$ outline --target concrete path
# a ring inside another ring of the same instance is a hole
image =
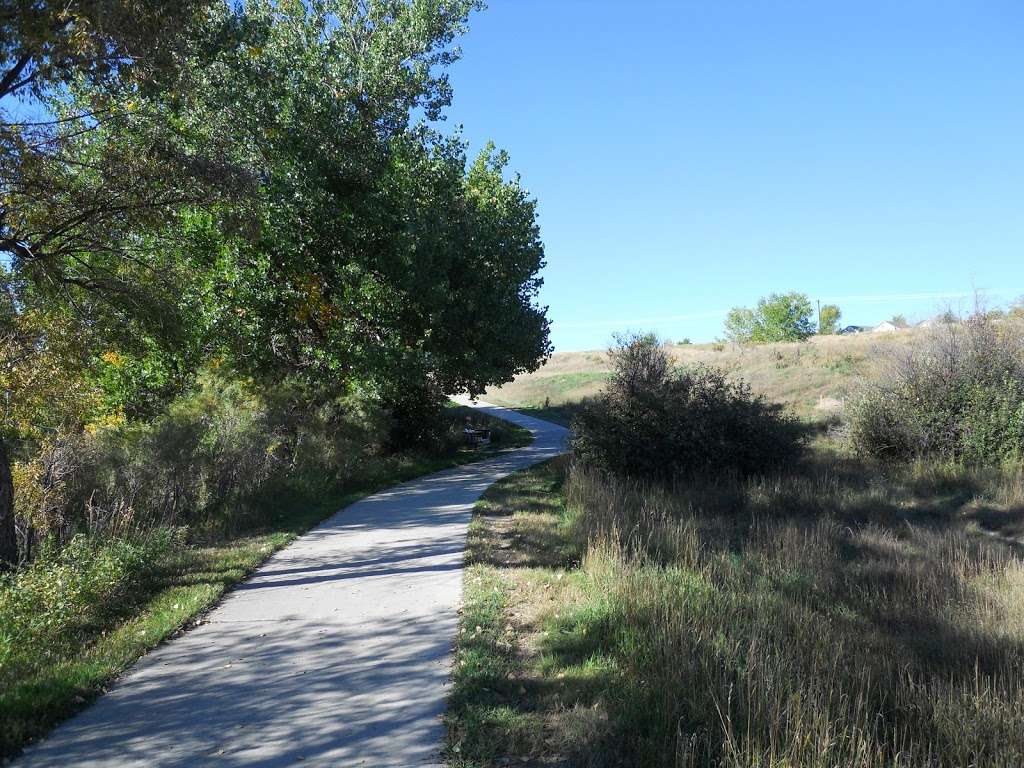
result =
[[[463,551],[472,505],[488,486],[513,472],[562,453],[566,432],[562,427],[480,403],[480,410],[525,426],[535,434],[532,446],[504,452],[482,462],[444,471],[378,493],[348,507],[269,559],[253,576],[230,593],[204,624],[144,656],[105,696],[29,750],[15,764],[23,768],[82,766],[415,766],[437,765],[444,734],[441,723],[461,595]]]

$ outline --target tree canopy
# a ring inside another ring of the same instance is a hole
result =
[[[814,334],[813,309],[807,295],[796,291],[783,294],[774,293],[759,300],[757,306],[753,309],[739,307],[731,310],[727,315],[725,323],[726,338],[738,344],[801,341]]]
[[[537,305],[544,255],[534,201],[509,170],[509,157],[490,144],[472,161],[460,136],[440,133],[438,120],[452,97],[446,68],[459,57],[454,42],[480,4],[475,0],[253,0],[244,4],[199,0],[171,5],[150,0],[98,0],[78,3],[17,2],[0,11],[0,255],[4,257],[7,305],[4,360],[61,353],[60,334],[78,339],[75,367],[98,404],[130,418],[143,418],[189,386],[199,368],[212,362],[257,382],[296,381],[312,396],[360,390],[391,408],[403,439],[415,439],[447,393],[475,393],[538,366],[550,352],[546,309]],[[33,403],[38,383],[7,377],[8,396]],[[23,427],[8,417],[0,434],[19,435]]]
[[[829,335],[836,334],[839,329],[839,323],[842,313],[839,307],[834,304],[828,304],[820,307],[819,318],[818,333],[824,335]]]

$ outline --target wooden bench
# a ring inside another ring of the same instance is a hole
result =
[[[467,444],[473,447],[478,447],[491,443],[491,430],[487,429],[478,429],[468,426],[464,430],[464,434]]]

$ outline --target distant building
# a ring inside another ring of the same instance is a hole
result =
[[[898,329],[896,325],[889,321],[884,321],[872,329],[872,332],[877,333],[889,333],[897,331]]]
[[[937,315],[917,323],[916,327],[921,328],[929,328],[937,326],[955,324],[961,321],[953,312],[947,312],[940,315]]]

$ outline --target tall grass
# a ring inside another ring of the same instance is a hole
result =
[[[567,612],[564,637],[586,640],[584,653],[609,655],[618,671],[608,690],[609,732],[580,759],[582,764],[605,765],[759,767],[1018,766],[1024,757],[1024,563],[1006,543],[971,535],[944,516],[945,510],[916,505],[914,500],[943,498],[943,478],[920,467],[897,478],[850,482],[841,465],[802,474],[663,490],[612,479],[575,467],[566,486],[568,505],[587,552],[583,565],[587,608]],[[556,639],[548,652],[567,653]]]

